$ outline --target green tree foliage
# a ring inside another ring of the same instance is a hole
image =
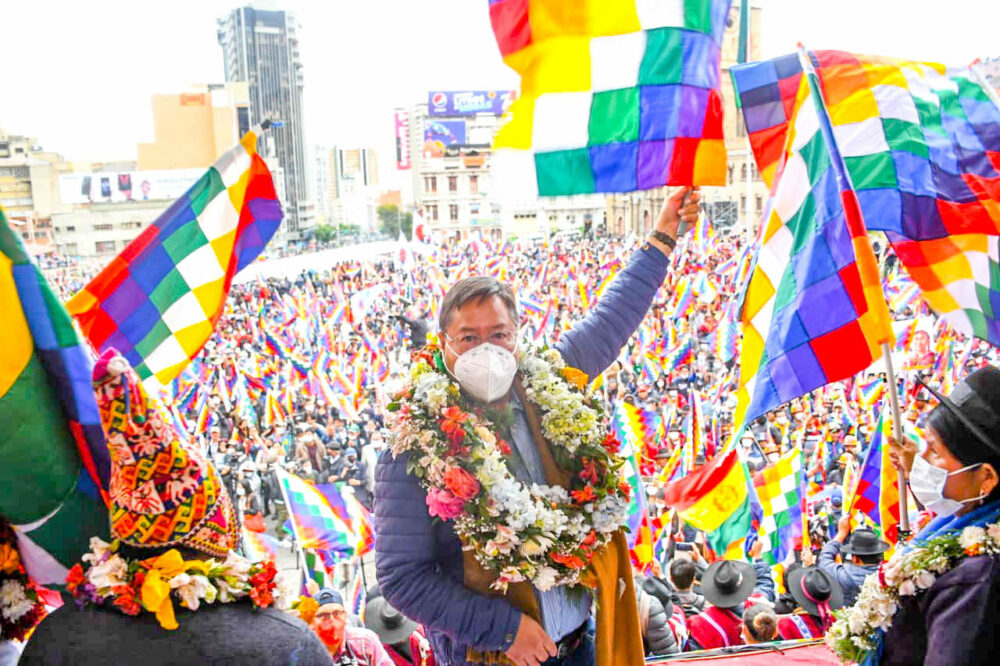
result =
[[[379,221],[379,228],[381,232],[395,239],[399,236],[400,227],[407,238],[412,238],[412,212],[400,212],[399,207],[394,204],[387,204],[378,207],[376,211]]]

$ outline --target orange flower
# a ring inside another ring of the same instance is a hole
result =
[[[582,569],[586,564],[583,559],[574,555],[554,552],[550,554],[550,559],[555,562],[563,565],[572,569]]]
[[[85,578],[81,564],[77,562],[69,571],[66,580],[66,585],[67,589],[71,594],[75,595],[76,591],[80,584],[84,582]]]
[[[981,544],[977,543],[969,546],[964,551],[967,556],[976,556],[980,554],[981,550]]]
[[[588,381],[588,375],[578,369],[567,366],[561,372],[565,380],[577,387],[581,391],[585,389]]]
[[[571,496],[576,503],[581,504],[585,504],[596,499],[596,494],[592,486],[587,486],[581,490],[572,491]]]

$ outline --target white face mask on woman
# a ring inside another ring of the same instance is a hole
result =
[[[943,493],[948,477],[979,467],[982,463],[970,465],[950,473],[946,470],[928,463],[923,457],[918,455],[914,460],[910,475],[910,487],[914,496],[924,507],[933,512],[939,517],[946,517],[954,514],[963,508],[964,504],[977,501],[987,497],[984,495],[959,501],[945,497]]]
[[[517,360],[513,353],[502,347],[486,342],[470,349],[458,356],[454,363],[453,375],[459,382],[462,388],[476,398],[487,403],[491,403],[505,396],[509,390],[518,368]]]

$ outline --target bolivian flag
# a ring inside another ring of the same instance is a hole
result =
[[[68,570],[87,550],[90,536],[108,537],[109,521],[102,494],[106,490],[110,464],[91,382],[92,361],[73,327],[69,317],[0,210],[0,515],[15,527],[22,559],[32,579],[41,584],[62,583]]]
[[[745,472],[734,448],[727,455],[717,457],[678,480],[667,485],[664,490],[666,505],[676,510],[684,521],[693,527],[707,533],[709,544],[716,553],[741,556],[739,546],[751,528],[751,512]]]

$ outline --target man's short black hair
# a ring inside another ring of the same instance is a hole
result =
[[[499,297],[508,310],[513,323],[515,327],[519,326],[519,319],[514,292],[509,285],[490,276],[472,276],[461,280],[454,284],[447,292],[442,303],[439,315],[439,331],[444,332],[447,328],[454,311],[473,301],[478,303],[492,297]]]
[[[678,590],[683,591],[690,589],[692,587],[697,569],[694,563],[690,560],[682,558],[677,558],[671,562],[669,570],[669,576],[673,584]]]
[[[882,553],[878,553],[870,555],[856,555],[859,561],[864,565],[878,565],[883,561],[884,557]]]

